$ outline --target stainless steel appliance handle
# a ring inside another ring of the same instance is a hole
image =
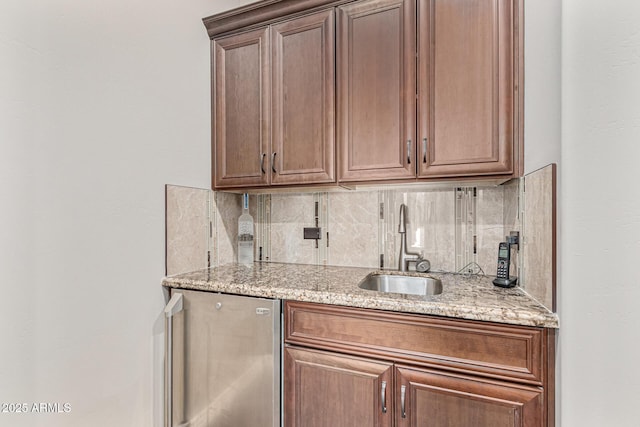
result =
[[[173,411],[173,342],[172,338],[173,332],[173,316],[183,310],[183,295],[180,293],[174,293],[166,306],[164,310],[165,320],[165,387],[164,391],[165,403],[165,427],[172,427]]]
[[[407,386],[403,385],[401,387],[401,416],[402,418],[406,418],[405,404],[406,396],[406,387]]]
[[[386,400],[386,389],[387,385],[386,381],[382,381],[381,390],[381,395],[382,405],[381,403],[383,413],[387,413]]]

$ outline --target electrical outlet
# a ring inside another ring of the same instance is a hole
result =
[[[321,228],[317,227],[306,227],[303,229],[304,235],[304,239],[308,239],[317,240],[321,239]]]

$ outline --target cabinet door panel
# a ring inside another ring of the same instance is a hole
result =
[[[289,427],[352,427],[357,426],[388,427],[392,425],[393,410],[392,395],[392,364],[383,362],[297,348],[285,347],[284,354],[284,426]],[[385,385],[385,400],[387,411],[382,411],[382,393],[383,381]]]
[[[410,178],[415,176],[415,3],[409,0],[364,0],[338,8],[338,65],[338,127],[339,149],[339,181]]]
[[[420,370],[398,367],[396,373],[397,427],[415,427],[419,426],[438,427],[540,427],[544,426],[543,393],[541,388],[531,387],[442,373],[436,371]],[[401,396],[403,388],[405,396],[403,409]]]
[[[262,164],[263,154],[267,153],[270,133],[269,118],[269,64],[268,27],[258,30],[213,40],[214,68],[214,109],[215,113],[214,128],[214,156],[215,172],[214,187],[219,188],[252,185],[267,185],[269,176],[262,171],[266,166],[266,162]]]
[[[419,122],[420,176],[507,174],[513,173],[514,116],[514,11],[513,0],[470,0],[460,1],[438,0],[420,0],[419,57]]]
[[[272,26],[273,66],[273,106],[272,113],[273,123],[272,154],[276,152],[272,184],[309,183],[334,182],[334,117],[335,113],[334,100],[335,83],[334,56],[334,13],[331,9]]]

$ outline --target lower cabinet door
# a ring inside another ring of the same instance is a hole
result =
[[[541,427],[546,425],[543,408],[543,392],[541,388],[517,385],[501,382],[428,370],[417,369],[406,367],[396,367],[396,427],[420,426],[437,427]]]
[[[391,427],[393,418],[393,364],[373,360],[286,346],[284,352],[284,427],[291,427]]]

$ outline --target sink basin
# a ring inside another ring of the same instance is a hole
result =
[[[385,274],[370,273],[357,285],[362,289],[371,290],[380,292],[419,295],[427,296],[440,294],[443,290],[442,284],[440,280],[435,278]]]

